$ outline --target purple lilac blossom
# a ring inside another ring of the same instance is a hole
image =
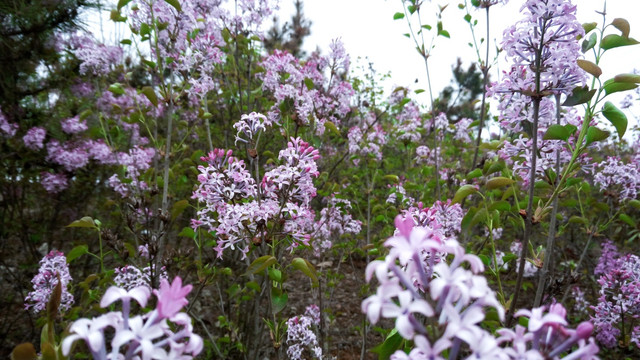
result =
[[[23,141],[26,147],[34,151],[40,150],[44,147],[43,142],[46,136],[46,130],[41,127],[33,127],[27,131],[23,138]]]
[[[464,248],[453,238],[444,236],[437,228],[437,224],[421,226],[415,225],[415,218],[398,216],[395,221],[396,233],[384,243],[390,250],[384,260],[376,260],[367,265],[366,280],[370,281],[374,273],[379,283],[376,293],[363,301],[362,310],[374,325],[381,317],[395,319],[396,329],[403,338],[413,341],[414,347],[408,354],[399,349],[392,355],[391,359],[443,359],[443,351],[448,351],[449,359],[457,359],[463,345],[468,358],[481,359],[560,359],[564,353],[567,359],[595,359],[599,349],[591,335],[594,326],[589,322],[583,322],[574,330],[567,327],[566,310],[559,304],[528,310],[524,309],[517,312],[516,316],[529,318],[527,327],[516,325],[515,331],[511,329],[499,329],[497,338],[479,325],[485,318],[485,308],[494,308],[499,318],[503,318],[504,310],[489,287],[486,278],[480,274],[484,269],[483,263],[477,256],[465,253]],[[433,320],[442,331],[436,336],[425,328],[421,319],[425,317]],[[435,256],[423,256],[427,254],[442,254],[437,261]]]
[[[10,138],[14,136],[18,129],[18,124],[12,123],[10,123],[8,118],[7,117],[2,111],[0,108],[0,131],[5,134],[2,135],[5,137]]]
[[[122,311],[112,311],[94,319],[80,318],[69,326],[69,334],[62,342],[62,354],[69,355],[74,342],[81,339],[85,342],[93,358],[97,360],[118,359],[191,359],[203,350],[203,339],[194,333],[191,318],[185,313],[180,311],[188,302],[185,297],[191,289],[191,284],[183,287],[181,279],[177,276],[171,285],[163,278],[160,290],[152,290],[158,299],[155,309],[144,315],[131,315],[131,300],[135,300],[141,307],[146,307],[152,291],[147,287],[138,287],[128,290],[113,286],[108,288],[99,305],[105,308],[117,302],[122,302]],[[114,334],[108,336],[104,333]]]
[[[640,317],[640,257],[632,254],[620,254],[617,248],[610,240],[602,244],[602,254],[596,269],[596,274],[600,274],[598,281],[600,287],[597,305],[589,307],[595,311],[592,319],[596,332],[596,338],[604,347],[613,348],[618,346],[618,341],[628,341],[620,337],[623,326],[629,329],[629,339],[640,349],[640,327],[629,328],[629,323]]]
[[[306,310],[305,315],[295,316],[287,320],[287,336],[286,343],[288,344],[287,355],[291,360],[297,360],[306,359],[307,357],[303,356],[305,349],[309,349],[314,359],[323,359],[322,350],[318,343],[316,335],[313,328],[319,324],[319,309],[314,305],[310,305]]]
[[[41,184],[45,189],[48,192],[53,194],[58,193],[65,189],[69,186],[69,182],[67,176],[63,174],[55,174],[47,172],[41,172]]]
[[[640,172],[635,163],[625,164],[617,157],[608,157],[607,159],[595,165],[597,169],[594,176],[594,183],[604,191],[606,195],[612,197],[621,202],[635,199],[640,189]]]
[[[74,302],[74,297],[68,290],[69,284],[72,280],[67,263],[66,256],[61,252],[53,250],[40,261],[40,267],[37,275],[32,279],[33,291],[29,293],[25,299],[25,309],[32,309],[37,313],[45,310],[55,287],[60,280],[62,290],[59,311],[62,312],[69,310]]]
[[[77,116],[66,119],[60,121],[61,126],[63,131],[68,134],[74,134],[82,132],[88,129],[87,123],[86,125],[86,120],[82,121],[81,122],[79,114]]]

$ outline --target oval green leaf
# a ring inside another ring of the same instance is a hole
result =
[[[270,255],[266,255],[261,257],[260,257],[253,261],[249,266],[244,274],[245,276],[258,273],[264,270],[271,265],[275,264],[277,262],[276,258]]]
[[[511,179],[504,177],[495,177],[489,180],[488,180],[485,186],[486,188],[490,190],[495,189],[513,184],[515,181]]]
[[[460,202],[468,196],[478,191],[474,185],[464,185],[458,189],[452,201],[454,203],[456,203]]]
[[[605,131],[593,126],[590,126],[587,131],[586,140],[586,144],[588,145],[594,142],[605,140],[609,136],[609,132]]]
[[[628,122],[626,115],[620,110],[611,102],[607,101],[604,105],[602,110],[602,114],[613,124],[620,138],[624,136],[627,128]]]

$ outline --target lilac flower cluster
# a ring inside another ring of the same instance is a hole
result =
[[[275,123],[279,123],[282,115],[280,105],[287,100],[293,103],[294,118],[300,126],[315,123],[317,135],[323,135],[325,128],[325,122],[330,121],[337,125],[340,124],[342,118],[351,111],[350,104],[351,98],[354,92],[349,82],[340,80],[339,71],[344,71],[348,69],[349,60],[341,42],[337,41],[332,43],[330,56],[326,57],[315,54],[302,64],[292,55],[284,51],[277,50],[262,61],[261,65],[266,71],[258,76],[263,81],[262,89],[273,94],[275,102],[268,114],[268,118]],[[330,71],[329,80],[324,76],[324,71]]]
[[[441,231],[437,222],[419,226],[415,226],[415,218],[398,216],[396,220],[396,234],[385,242],[390,251],[384,260],[375,260],[367,266],[366,277],[369,282],[375,273],[379,284],[376,293],[363,301],[362,309],[374,325],[382,317],[395,319],[396,329],[402,337],[413,341],[414,347],[409,354],[399,350],[392,355],[391,359],[444,359],[443,352],[448,349],[448,359],[457,359],[465,343],[469,358],[488,359],[561,359],[563,354],[570,353],[563,359],[598,359],[594,356],[599,350],[590,336],[593,326],[588,322],[580,324],[576,330],[566,328],[566,312],[560,304],[552,305],[547,314],[544,307],[531,310],[521,310],[515,315],[529,317],[528,328],[517,325],[514,331],[510,329],[499,329],[497,338],[480,326],[485,317],[485,308],[492,308],[502,320],[505,312],[489,287],[486,278],[479,274],[485,269],[482,261],[475,255],[467,254],[454,237],[448,237]],[[441,330],[436,333],[427,330],[425,322]]]
[[[581,56],[580,46],[577,41],[577,37],[584,34],[584,30],[576,18],[576,6],[572,4],[570,0],[527,0],[519,11],[525,15],[525,19],[506,29],[503,34],[502,47],[508,57],[512,58],[513,64],[509,71],[504,71],[501,82],[492,84],[489,92],[505,94],[505,102],[516,101],[525,101],[532,96],[542,96],[554,93],[570,93],[574,86],[584,82],[586,78],[585,73],[577,64],[576,60]],[[536,94],[535,73],[538,54],[539,58],[540,86],[539,93]],[[524,99],[519,98],[524,95]]]
[[[640,326],[633,326],[640,317],[640,257],[632,254],[620,254],[614,244],[610,240],[602,243],[602,254],[595,271],[595,275],[600,274],[598,281],[600,286],[598,304],[590,307],[595,311],[592,318],[596,331],[596,339],[603,345],[610,348],[616,347],[619,339],[624,342],[630,341],[640,348]],[[625,333],[629,337],[628,341],[625,337]]]
[[[90,36],[83,34],[75,34],[70,37],[71,38],[63,42],[68,46],[72,48],[76,57],[81,61],[80,66],[80,74],[90,74],[97,76],[108,74],[112,70],[112,66],[116,66],[122,62],[123,54],[123,49],[118,46],[109,46],[99,43]]]
[[[377,160],[382,161],[382,147],[387,143],[387,136],[380,124],[374,124],[376,117],[375,113],[369,111],[363,118],[362,123],[351,128],[348,133],[348,150],[350,154],[362,156],[371,156]],[[352,160],[355,165],[359,164],[361,158],[355,157]]]
[[[442,159],[440,147],[435,148],[436,152],[425,145],[421,145],[416,148],[416,154],[415,161],[419,164],[423,164],[432,166],[435,165],[437,159],[439,164],[443,164],[443,159]]]
[[[236,122],[233,126],[238,132],[237,133],[235,143],[239,141],[246,143],[251,142],[254,146],[257,141],[257,139],[254,140],[254,136],[258,135],[259,131],[266,131],[266,128],[271,126],[272,123],[265,115],[254,112],[250,114],[243,114],[240,121]]]
[[[14,136],[18,129],[18,124],[13,123],[9,122],[9,120],[5,114],[3,113],[1,109],[0,110],[0,131],[5,134],[1,135],[4,137],[10,138]]]
[[[36,151],[43,148],[43,143],[46,137],[46,130],[41,127],[33,127],[27,131],[27,132],[23,137],[23,141],[26,147],[31,150]]]
[[[226,248],[234,250],[239,245],[244,257],[248,253],[250,242],[257,245],[263,242],[272,242],[272,236],[288,238],[289,249],[293,249],[301,244],[309,245],[310,234],[315,224],[313,211],[310,207],[310,201],[317,194],[312,178],[319,176],[316,161],[320,156],[317,150],[299,138],[291,138],[286,149],[281,150],[278,158],[281,164],[265,173],[258,187],[243,161],[231,156],[233,152],[217,149],[201,159],[207,162],[208,166],[199,166],[200,175],[198,177],[199,185],[192,197],[205,205],[197,213],[198,218],[192,220],[192,226],[196,228],[204,226],[218,235],[216,250],[220,258]]]
[[[314,359],[322,359],[323,355],[322,350],[318,343],[316,335],[313,328],[319,325],[320,318],[320,312],[318,307],[313,304],[307,307],[304,315],[295,316],[287,320],[287,356],[292,360],[299,360],[304,359],[303,354],[306,348],[312,352]]]
[[[78,114],[77,116],[62,120],[60,123],[63,131],[68,134],[74,134],[85,131],[88,129],[86,122],[86,120],[80,120],[80,116]]]
[[[180,311],[188,302],[186,296],[192,289],[191,284],[183,287],[181,277],[176,277],[171,284],[165,278],[161,282],[160,288],[152,291],[158,300],[155,310],[143,315],[131,316],[131,300],[135,300],[141,307],[145,307],[151,295],[150,287],[143,286],[127,290],[113,286],[107,290],[100,303],[103,309],[118,301],[122,301],[122,311],[112,311],[93,319],[82,318],[75,321],[69,328],[69,334],[62,342],[62,351],[65,356],[70,354],[74,342],[81,339],[85,342],[93,358],[97,360],[136,359],[191,359],[203,350],[203,339],[194,333],[189,315]],[[114,331],[114,336],[106,336],[106,331]],[[110,351],[106,341],[110,342]]]
[[[316,230],[313,236],[316,244],[316,251],[330,249],[334,241],[345,234],[358,234],[361,230],[361,221],[353,219],[350,213],[347,211],[351,209],[351,203],[349,200],[337,198],[334,193],[328,201],[328,204],[321,210],[320,217],[315,226]]]
[[[55,287],[57,286],[60,280],[62,290],[59,311],[66,311],[70,309],[74,302],[74,297],[68,290],[68,285],[72,280],[67,263],[66,256],[61,252],[53,250],[41,260],[38,274],[32,279],[33,291],[29,293],[25,299],[25,309],[32,309],[37,313],[45,310]]]
[[[115,273],[114,282],[117,286],[128,291],[138,287],[150,287],[151,281],[151,266],[148,266],[141,269],[132,265],[126,265],[123,267],[114,269]],[[169,279],[165,268],[163,266],[158,274],[159,279]]]
[[[62,191],[68,187],[68,179],[66,175],[62,174],[55,174],[48,172],[41,172],[41,179],[40,183],[46,191],[52,194],[58,193]]]
[[[414,143],[418,143],[421,138],[421,131],[424,124],[418,105],[414,101],[410,101],[404,105],[404,106],[396,118],[398,124],[396,130],[398,140]]]
[[[604,191],[606,195],[615,198],[621,202],[635,199],[640,191],[640,171],[635,163],[624,164],[619,158],[613,157],[608,157],[607,159],[595,165],[596,169],[594,177],[594,183]]]

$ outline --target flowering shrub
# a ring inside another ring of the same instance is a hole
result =
[[[637,134],[625,115],[634,113],[640,77],[635,69],[605,79],[601,59],[611,51],[624,58],[627,46],[637,45],[629,21],[602,13],[602,23],[579,24],[577,7],[590,5],[563,0],[524,0],[515,5],[523,16],[492,42],[493,15],[508,1],[463,1],[457,7],[407,0],[392,19],[407,21],[407,36],[423,61],[425,90],[400,85],[390,90],[374,66],[353,61],[340,39],[306,56],[300,47],[310,28],[297,2],[295,16],[282,27],[266,24],[278,8],[272,1],[124,0],[106,6],[118,32],[105,37],[71,29],[75,1],[55,2],[0,13],[3,52],[20,60],[0,61],[3,73],[0,102],[0,240],[3,303],[0,312],[4,338],[0,353],[14,347],[13,359],[90,358],[107,359],[214,358],[227,359],[367,357],[370,350],[383,359],[578,359],[639,357],[637,253],[619,253],[617,247],[632,249],[639,236],[638,165]],[[452,85],[434,94],[429,75],[449,68],[433,54],[449,47],[452,14],[470,31],[478,60],[466,69],[454,65]],[[636,89],[617,108],[612,94]],[[11,52],[23,43],[31,45],[25,55]],[[21,19],[35,12],[46,24]],[[594,242],[604,246],[596,266]],[[480,35],[478,24],[487,24],[487,35]],[[495,42],[501,49],[491,60]]]

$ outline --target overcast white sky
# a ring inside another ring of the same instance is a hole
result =
[[[310,35],[305,43],[305,50],[311,51],[318,47],[325,50],[333,38],[341,38],[355,65],[357,57],[370,59],[379,73],[392,72],[392,81],[387,85],[389,89],[396,85],[427,89],[425,67],[422,58],[416,51],[413,41],[403,36],[408,30],[406,19],[393,20],[394,13],[403,11],[401,0],[304,0],[304,13],[313,23]],[[451,38],[438,37],[435,41],[436,46],[429,61],[433,88],[436,95],[451,79],[451,67],[460,56],[466,65],[477,58],[474,49],[467,45],[472,38],[468,24],[463,20],[466,10],[460,10],[457,5],[465,0],[430,1],[424,0],[423,22],[435,26],[436,21],[435,10],[437,5],[450,4],[443,14],[444,28],[449,31]],[[640,45],[612,50],[604,57],[601,66],[603,70],[602,79],[608,79],[619,73],[631,72],[635,67],[640,69]],[[490,13],[490,44],[499,44],[504,28],[523,18],[519,11],[525,0],[512,0],[505,6],[493,6]],[[631,36],[640,39],[640,0],[607,0],[607,23],[617,17],[626,18],[631,24]],[[578,19],[581,23],[594,22],[602,23],[602,16],[595,12],[603,10],[604,0],[573,0],[578,6]],[[485,11],[471,10],[471,15],[479,21],[475,32],[478,38],[485,36]],[[288,20],[293,10],[293,0],[281,0],[282,20]],[[497,79],[498,69],[505,66],[504,55],[500,55],[500,64],[492,69],[493,80]],[[423,92],[420,102],[427,103],[428,95]],[[490,58],[495,57],[495,46],[491,47]]]

